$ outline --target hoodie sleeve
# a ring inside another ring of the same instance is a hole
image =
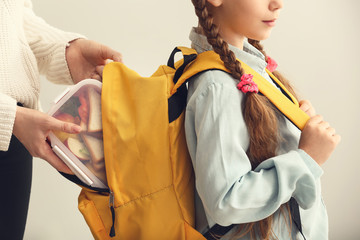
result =
[[[318,197],[319,191],[317,182],[322,174],[322,169],[302,150],[296,149],[266,160],[259,165],[255,170],[251,169],[250,161],[246,153],[249,143],[248,131],[241,110],[241,103],[244,94],[236,89],[233,80],[227,82],[223,81],[224,73],[213,71],[203,73],[199,78],[205,78],[207,83],[197,89],[188,102],[185,125],[187,141],[195,172],[197,191],[203,203],[205,211],[214,222],[224,226],[257,221],[265,218],[277,211],[282,204],[288,202],[291,197],[295,198],[303,209],[307,209],[311,207]]]

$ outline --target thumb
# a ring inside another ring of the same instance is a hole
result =
[[[305,112],[307,112],[309,110],[310,106],[305,102],[300,102],[299,105],[300,105],[300,109],[304,111]]]
[[[74,134],[80,133],[82,129],[80,126],[73,123],[66,122],[59,120],[53,117],[50,123],[50,130],[55,130],[64,132]]]
[[[95,67],[97,68],[95,69],[97,73],[101,76],[103,75],[104,65],[100,65]]]
[[[122,57],[121,53],[118,52],[106,46],[103,46],[102,49],[102,57],[104,60],[109,59],[110,59],[116,62],[122,62]]]

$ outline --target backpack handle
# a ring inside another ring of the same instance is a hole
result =
[[[167,65],[172,68],[176,69],[173,79],[173,81],[177,88],[181,86],[175,84],[177,83],[177,82],[182,75],[186,67],[197,58],[197,53],[195,49],[193,49],[185,47],[176,47],[172,52],[169,58],[168,63]],[[176,63],[175,62],[174,57],[175,59],[175,54],[181,51],[183,55],[183,59]]]
[[[186,105],[187,88],[185,84],[182,84],[183,82],[178,83],[178,81],[182,76],[186,67],[196,59],[197,55],[196,50],[190,48],[184,47],[176,47],[172,52],[169,58],[168,62],[168,66],[176,70],[173,78],[174,86],[172,90],[168,99],[169,110],[168,114],[169,118],[169,124],[173,121],[178,118],[183,111]],[[183,55],[183,59],[175,63],[174,58],[176,53],[181,51]]]
[[[184,63],[185,62],[185,58],[190,59],[194,57],[195,54],[195,60],[197,53],[195,49],[184,47],[178,46],[180,47],[175,47],[171,54],[168,60],[167,66],[171,67],[172,68],[176,69],[175,62],[175,54],[181,51],[183,55],[184,59]]]

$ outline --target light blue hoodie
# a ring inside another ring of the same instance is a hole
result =
[[[200,232],[204,232],[216,223],[225,226],[257,221],[261,220],[273,214],[273,231],[279,240],[303,239],[294,224],[289,228],[288,213],[281,213],[278,208],[293,196],[299,204],[303,232],[307,240],[328,240],[328,219],[326,209],[322,201],[320,179],[323,172],[319,165],[308,155],[297,147],[301,132],[281,114],[279,118],[279,131],[282,138],[276,157],[265,160],[255,170],[251,170],[251,164],[246,154],[249,144],[249,136],[241,109],[244,94],[237,89],[235,80],[227,73],[217,70],[205,72],[197,76],[189,82],[188,102],[186,110],[185,123],[186,137],[195,172],[197,193],[196,210],[196,220],[197,228]],[[262,53],[245,41],[243,50],[230,46],[235,55],[269,81],[272,82],[265,70],[267,64]],[[193,29],[190,35],[192,46],[199,52],[207,51],[212,49],[204,36],[199,34]],[[227,240],[231,232],[222,238]],[[249,235],[240,239],[250,239]]]

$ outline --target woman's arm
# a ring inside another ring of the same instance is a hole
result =
[[[0,93],[0,151],[6,151],[8,150],[12,134],[12,131],[15,118],[16,112],[17,103],[16,100],[6,95],[7,94]]]
[[[116,61],[122,61],[122,57],[120,53],[108,47],[96,42],[84,39],[82,35],[62,31],[49,25],[41,18],[35,15],[32,9],[32,5],[30,0],[25,0],[24,16],[24,29],[27,40],[36,58],[40,73],[45,74],[49,80],[55,83],[71,84],[76,83],[86,78],[91,78],[101,80],[103,66],[106,64],[106,60],[109,59]]]
[[[35,15],[32,8],[32,4],[30,0],[25,0],[23,16],[23,27],[27,42],[36,58],[38,68],[40,73],[46,75],[47,79],[55,83],[68,84],[73,84],[73,83],[67,63],[65,54],[68,43],[76,39],[84,37],[79,34],[67,32],[65,32],[49,25],[41,18]]]

